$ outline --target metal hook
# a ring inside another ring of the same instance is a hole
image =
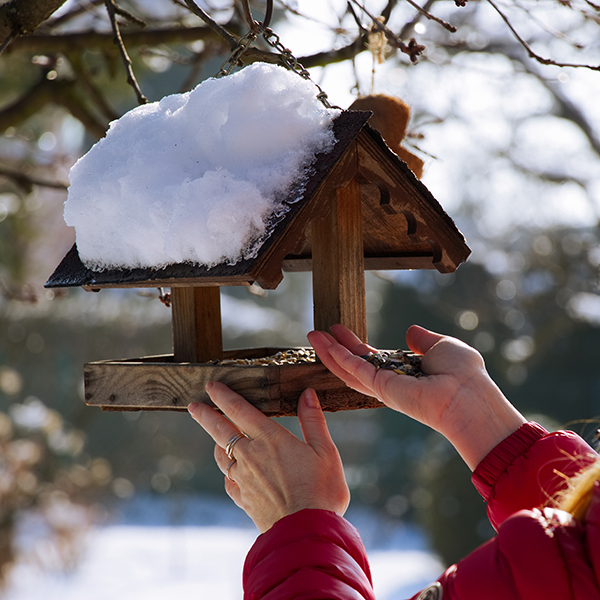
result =
[[[266,4],[265,15],[262,24],[254,20],[252,14],[250,7],[250,0],[242,0],[242,7],[244,16],[251,31],[259,33],[267,29],[272,19],[273,7],[273,0],[266,0]]]

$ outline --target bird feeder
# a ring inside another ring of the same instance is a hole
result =
[[[94,291],[106,288],[171,288],[172,300],[173,355],[95,362],[84,365],[85,403],[111,410],[184,410],[191,401],[211,402],[204,389],[208,381],[223,381],[269,416],[295,415],[299,395],[308,385],[317,391],[324,409],[330,411],[381,406],[379,402],[350,389],[318,362],[283,365],[218,365],[220,359],[265,357],[277,352],[278,348],[223,350],[220,302],[220,286],[259,284],[263,289],[275,289],[282,280],[284,271],[313,271],[314,328],[325,331],[332,325],[341,322],[367,341],[364,270],[436,269],[441,273],[451,273],[471,254],[460,231],[425,186],[367,122],[372,113],[350,110],[341,112],[332,123],[336,142],[329,151],[317,155],[308,181],[302,187],[299,200],[291,203],[289,211],[271,226],[271,232],[253,259],[207,267],[182,263],[158,269],[146,268],[93,271],[84,266],[74,245],[46,283],[46,288],[79,287]]]

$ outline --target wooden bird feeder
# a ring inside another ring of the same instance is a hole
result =
[[[329,411],[380,406],[380,402],[349,389],[320,363],[258,366],[217,365],[214,360],[226,358],[256,358],[270,355],[282,349],[262,348],[223,351],[219,286],[259,284],[263,289],[275,289],[283,278],[283,271],[313,271],[314,328],[324,330],[339,322],[354,330],[361,339],[367,340],[364,269],[436,269],[442,273],[451,273],[471,254],[460,231],[427,189],[367,122],[372,113],[361,111],[343,111],[334,121],[335,144],[331,150],[317,156],[309,179],[300,189],[300,198],[279,221],[271,223],[271,233],[254,258],[208,268],[187,263],[160,268],[93,271],[83,265],[74,245],[45,285],[50,288],[82,286],[86,290],[139,287],[172,288],[173,355],[95,362],[84,366],[86,404],[113,410],[184,410],[191,401],[211,402],[203,388],[208,381],[222,380],[270,417],[295,414],[299,394],[308,385],[317,391],[324,409]]]

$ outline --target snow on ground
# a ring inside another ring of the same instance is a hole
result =
[[[44,572],[30,564],[23,564],[13,571],[5,600],[163,600],[170,597],[179,600],[197,600],[207,598],[223,600],[242,600],[241,575],[245,555],[258,535],[249,519],[231,504],[225,501],[203,498],[190,501],[179,498],[169,500],[145,497],[130,501],[115,522],[92,530],[86,537],[85,548],[78,567],[72,572]],[[360,531],[368,551],[378,600],[400,600],[408,598],[439,576],[443,567],[426,546],[423,536],[417,529],[403,525],[384,523],[376,514],[364,511],[355,511],[346,516]]]

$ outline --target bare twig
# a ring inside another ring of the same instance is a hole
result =
[[[457,30],[456,27],[434,15],[424,8],[420,6],[413,0],[407,0],[407,2],[426,18],[433,21],[437,23],[450,32],[454,34]]]
[[[72,8],[72,9],[58,17],[51,18],[45,21],[42,25],[44,29],[50,30],[64,24],[81,15],[81,14],[90,13],[92,8],[104,4],[104,0],[88,0],[85,4],[81,4]]]
[[[114,3],[115,13],[120,16],[128,20],[141,27],[146,27],[146,23],[144,20],[137,17],[130,12],[126,10]]]
[[[237,38],[230,33],[212,18],[192,0],[184,0],[186,5],[190,11],[201,19],[207,25],[223,39],[227,42],[228,46],[232,50],[237,46],[238,42]]]
[[[359,36],[349,44],[338,49],[325,51],[306,56],[298,57],[298,61],[308,69],[320,66],[325,66],[353,59],[361,52],[365,49],[368,38],[367,33]]]
[[[391,16],[391,14],[396,6],[398,0],[389,0],[386,6],[381,13],[381,17],[383,18],[383,23],[387,24]]]
[[[583,68],[587,68],[593,70],[600,71],[600,65],[591,65],[580,63],[564,63],[553,60],[554,59],[545,58],[533,51],[531,47],[520,35],[516,30],[508,18],[492,0],[486,0],[496,11],[506,24],[517,40],[527,52],[529,56],[541,64],[546,65],[551,65],[560,67]]]
[[[525,13],[527,17],[537,24],[541,29],[556,38],[561,40],[579,50],[583,48],[583,44],[572,39],[565,33],[553,27],[539,18],[531,11],[526,7],[522,5],[517,1],[515,0],[513,5]]]
[[[17,32],[13,30],[8,34],[7,35],[0,46],[0,56],[4,51],[9,45],[17,36]]]
[[[105,0],[105,4],[109,17],[113,31],[115,44],[118,46],[127,74],[127,81],[135,91],[139,105],[148,103],[148,100],[141,90],[133,71],[131,60],[124,45],[119,26],[116,17],[116,15],[119,10],[114,0]]]
[[[77,90],[75,81],[63,79],[49,80],[45,77],[41,77],[39,81],[11,104],[0,109],[0,133],[10,126],[17,126],[35,114],[45,106],[51,103],[61,105],[68,109],[75,118],[79,119],[91,135],[100,138],[105,134],[107,125],[99,122],[84,105],[83,101]]]
[[[208,44],[202,52],[196,53],[193,59],[189,63],[191,66],[190,72],[179,88],[179,94],[190,90],[195,83],[197,83],[199,73],[204,62],[219,52],[219,48],[214,44]]]
[[[413,19],[405,23],[397,36],[401,39],[405,39],[409,37],[413,34],[415,25],[420,22],[423,15],[419,12],[417,12]],[[426,12],[430,12],[431,8],[436,0],[428,0],[422,7]]]
[[[99,139],[104,136],[109,124],[98,119],[97,115],[92,113],[88,106],[85,98],[80,94],[76,81],[68,81],[62,90],[61,94],[54,97],[52,101],[58,103],[64,107],[77,119],[83,124],[89,134]]]
[[[49,80],[43,76],[38,82],[31,87],[21,96],[12,103],[3,107],[0,111],[0,132],[4,131],[11,126],[17,126],[38,112],[44,106],[51,101],[53,97],[62,93],[62,89],[67,83],[60,80]]]
[[[411,62],[415,63],[418,57],[426,47],[418,44],[414,38],[407,44],[402,40],[382,22],[383,21],[373,15],[363,6],[356,0],[351,0],[355,4],[372,19],[373,27],[383,33],[391,45],[399,49],[410,57]]]
[[[77,76],[78,80],[87,91],[90,97],[94,102],[101,113],[109,122],[117,119],[120,117],[110,105],[96,84],[87,67],[81,54],[72,54],[69,58],[71,64]]]
[[[559,116],[572,122],[580,129],[597,155],[600,156],[600,138],[596,132],[583,111],[561,91],[560,84],[556,85],[541,75],[538,69],[533,67],[532,64],[523,57],[519,58],[512,56],[513,59],[519,61],[525,70],[532,75],[551,93],[559,108]]]
[[[421,14],[428,19],[437,23],[447,30],[454,34],[457,30],[456,27],[429,12],[426,8],[420,6],[413,0],[405,0]],[[363,6],[356,0],[350,0],[355,4],[373,20],[375,25],[377,26],[375,22],[376,20],[384,27],[386,26],[378,19],[377,19]],[[393,34],[396,38],[395,34]]]
[[[347,8],[354,20],[357,26],[361,32],[366,33],[368,34],[369,32],[368,28],[364,25],[356,13],[350,1],[348,1],[347,4]]]

